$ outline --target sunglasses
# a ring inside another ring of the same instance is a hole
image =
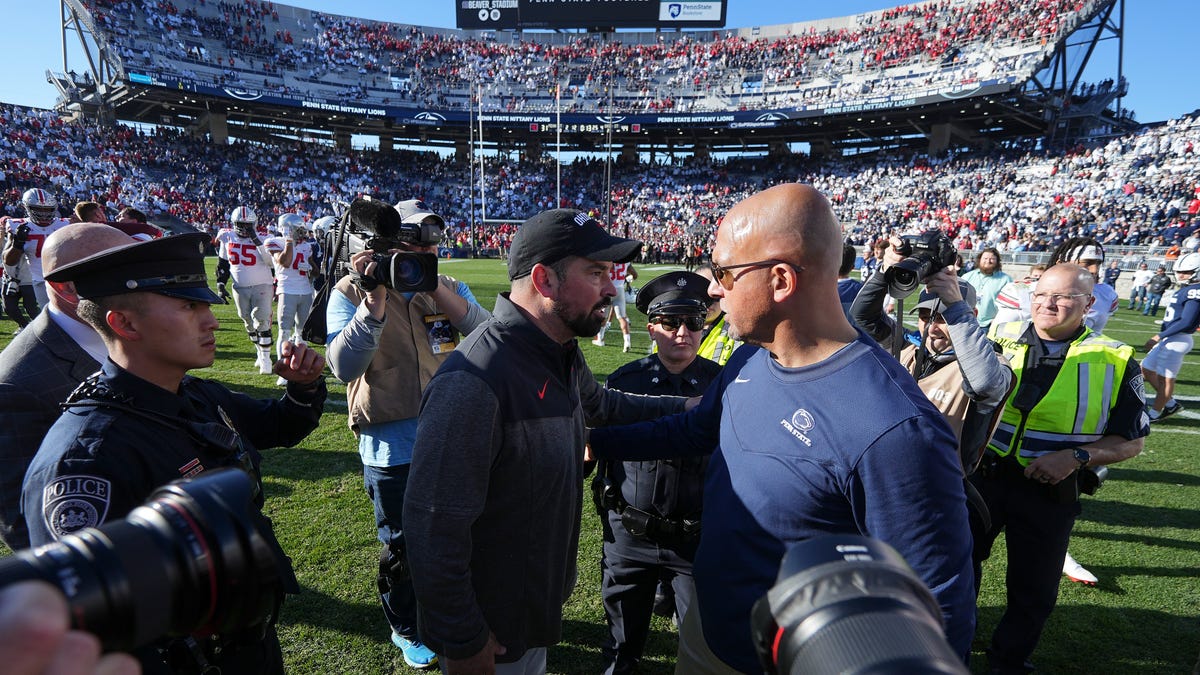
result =
[[[714,278],[725,290],[732,290],[736,277],[732,274],[731,270],[743,268],[761,268],[781,264],[790,266],[798,272],[803,271],[804,267],[777,259],[769,259],[760,261],[723,266],[719,265],[714,261],[710,261],[710,268]]]
[[[918,311],[918,318],[922,321],[927,323],[931,321],[935,323],[944,323],[945,321],[942,315],[936,312],[931,312],[927,310]]]
[[[677,331],[681,325],[685,326],[691,331],[699,331],[703,329],[705,324],[705,319],[701,316],[670,316],[660,315],[651,318],[649,322],[660,325],[665,329],[672,332]]]

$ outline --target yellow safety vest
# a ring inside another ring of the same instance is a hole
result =
[[[1000,456],[1008,456],[1016,449],[1018,462],[1025,467],[1038,456],[1066,448],[1094,442],[1103,436],[1111,413],[1117,402],[1119,389],[1128,363],[1134,352],[1132,347],[1087,329],[1069,345],[1062,367],[1045,395],[1026,413],[1013,406],[1013,400],[1020,390],[1029,345],[1020,341],[1031,323],[1027,320],[993,326],[992,337],[1003,349],[1013,368],[1016,382],[988,448]]]
[[[728,328],[725,316],[723,315],[713,325],[703,339],[698,350],[698,355],[713,361],[722,366],[728,361],[733,352],[742,343],[731,338],[728,334]]]

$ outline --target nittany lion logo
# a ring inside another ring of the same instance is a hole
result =
[[[802,432],[810,431],[814,425],[814,420],[810,413],[806,410],[801,408],[795,411],[791,419],[791,423],[794,428]]]
[[[224,92],[234,98],[245,101],[254,101],[263,97],[263,94],[240,89],[235,89],[225,88]]]
[[[682,4],[678,3],[671,3],[668,8],[669,14],[672,19],[676,19],[681,15],[682,11]]]
[[[95,527],[104,521],[111,501],[111,482],[105,479],[87,475],[60,476],[43,488],[43,517],[48,530],[56,538],[90,527]]]
[[[423,111],[415,115],[414,119],[422,120],[441,121],[445,121],[446,117],[439,113],[427,111]]]
[[[754,119],[757,121],[774,121],[787,120],[789,119],[786,114],[779,112],[767,112],[759,115]]]

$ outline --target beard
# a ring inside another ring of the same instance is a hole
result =
[[[552,311],[576,336],[589,338],[597,335],[607,319],[607,310],[611,305],[611,299],[605,298],[584,313],[572,314],[569,308],[560,301],[554,301],[552,305]],[[594,313],[602,308],[606,310],[604,316],[598,316]]]

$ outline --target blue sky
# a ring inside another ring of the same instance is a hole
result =
[[[1149,122],[1173,118],[1200,108],[1200,88],[1196,84],[1196,27],[1200,25],[1200,3],[1195,0],[1127,0],[1125,11],[1125,74],[1132,88],[1124,106],[1135,111],[1140,121]],[[62,42],[59,27],[59,3],[51,0],[3,0],[10,29],[4,36],[6,68],[0,69],[0,101],[49,108],[55,99],[55,89],[45,81],[45,70],[62,70]],[[728,0],[727,28],[772,25],[869,11],[902,4],[898,1],[844,0],[835,3],[793,2],[774,0]],[[388,3],[366,0],[293,0],[290,4],[341,14],[430,26],[455,27],[454,0],[402,0]],[[1085,79],[1093,82],[1116,75],[1116,41],[1109,41],[1094,55]],[[82,59],[71,55],[69,63],[82,72]],[[75,35],[68,34],[69,45],[75,43]]]

